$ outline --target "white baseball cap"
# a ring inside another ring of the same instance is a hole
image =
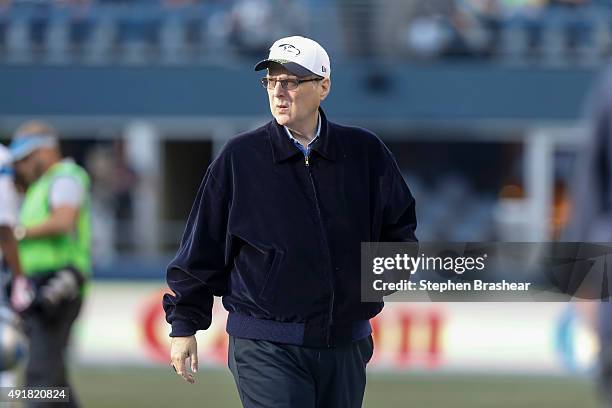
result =
[[[55,135],[44,133],[33,133],[29,134],[21,134],[14,137],[9,147],[10,154],[14,162],[22,160],[35,151],[41,148],[50,148],[59,146],[59,141]]]
[[[282,65],[289,71],[299,77],[307,76],[313,74],[327,78],[330,76],[331,70],[329,56],[322,46],[314,40],[300,36],[293,36],[283,38],[278,40],[271,46],[268,58],[255,65],[254,69],[257,71],[269,68],[271,63],[277,63]]]

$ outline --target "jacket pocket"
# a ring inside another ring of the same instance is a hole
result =
[[[274,299],[277,291],[278,291],[277,283],[279,272],[280,266],[284,257],[284,252],[276,250],[273,250],[273,257],[269,268],[266,273],[259,295],[260,299],[267,303],[271,303]]]

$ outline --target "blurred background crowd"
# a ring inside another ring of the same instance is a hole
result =
[[[0,52],[6,61],[20,62],[33,60],[61,63],[178,63],[217,60],[228,55],[261,55],[275,39],[290,34],[318,33],[328,40],[328,49],[337,57],[376,57],[402,60],[440,58],[506,59],[518,63],[525,59],[535,59],[553,64],[570,62],[595,63],[611,52],[612,3],[608,0],[348,0],[328,1],[314,0],[3,0],[0,4]]]

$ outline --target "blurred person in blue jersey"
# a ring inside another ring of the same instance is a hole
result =
[[[29,121],[20,126],[15,132],[10,147],[16,173],[27,186],[19,215],[19,223],[13,231],[19,243],[19,253],[23,274],[27,277],[35,292],[33,302],[23,313],[30,345],[29,359],[25,374],[25,387],[69,387],[70,406],[78,406],[76,395],[67,378],[66,355],[72,326],[80,311],[86,282],[91,270],[90,249],[90,218],[89,177],[85,170],[69,159],[62,159],[57,133],[49,124],[38,121]],[[36,402],[30,406],[38,406]]]
[[[4,145],[0,145],[0,248],[2,251],[4,263],[15,273],[21,275],[21,269],[17,249],[17,243],[13,235],[13,228],[17,225],[18,197],[14,183],[12,166],[9,152]]]
[[[14,236],[13,229],[18,225],[18,194],[15,187],[11,156],[8,149],[4,146],[0,144],[0,247],[3,263],[13,277],[13,286],[19,286],[20,290],[13,291],[14,295],[12,301],[17,310],[21,310],[30,304],[22,297],[28,293],[22,288],[28,283],[23,275],[19,259],[18,248],[17,242]],[[7,276],[3,274],[2,277],[3,285],[1,285],[3,294],[9,290],[4,290],[9,280]]]
[[[228,362],[244,406],[285,408],[316,407],[361,407],[366,383],[366,367],[373,353],[370,319],[383,310],[382,302],[361,303],[360,248],[363,241],[416,242],[415,201],[401,174],[393,155],[376,135],[365,129],[337,124],[329,120],[320,105],[331,90],[331,68],[328,54],[319,43],[305,37],[293,36],[278,40],[271,46],[268,58],[258,63],[254,70],[268,70],[261,80],[273,119],[264,126],[231,139],[208,168],[195,199],[178,253],[167,269],[167,283],[174,293],[165,295],[163,301],[167,321],[172,325],[171,360],[176,372],[191,384],[198,366],[195,332],[211,325],[213,296],[223,296],[223,305],[229,312],[226,330],[230,336]],[[191,373],[185,366],[190,358]]]
[[[19,258],[17,242],[13,234],[13,228],[18,224],[18,196],[14,182],[14,177],[10,155],[8,150],[5,146],[0,144],[0,272],[0,306],[3,310],[2,317],[9,313],[8,309],[10,302],[20,311],[30,303],[29,291],[27,285],[27,281],[23,276]],[[16,386],[16,372],[8,370],[3,363],[0,369],[0,387]],[[9,301],[9,287],[10,283],[16,290],[12,290],[11,302]],[[3,320],[0,324],[7,324]]]
[[[588,105],[589,129],[588,141],[578,155],[575,166],[576,170],[571,191],[571,210],[570,219],[562,237],[567,241],[602,242],[607,243],[612,242],[612,65],[610,65],[592,92]],[[597,315],[596,319],[600,345],[598,375],[598,384],[600,393],[605,406],[612,407],[612,299],[610,295],[612,282],[608,280],[608,284],[603,284],[602,296],[604,301],[597,304],[593,303],[591,308]]]

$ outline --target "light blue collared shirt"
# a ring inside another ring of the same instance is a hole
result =
[[[319,113],[317,123],[317,128],[315,136],[311,142],[305,147],[296,139],[292,135],[290,129],[284,126],[286,132],[288,136],[294,143],[299,150],[303,153],[305,157],[309,157],[308,156],[310,152],[311,146],[320,136],[321,124],[320,114]]]

